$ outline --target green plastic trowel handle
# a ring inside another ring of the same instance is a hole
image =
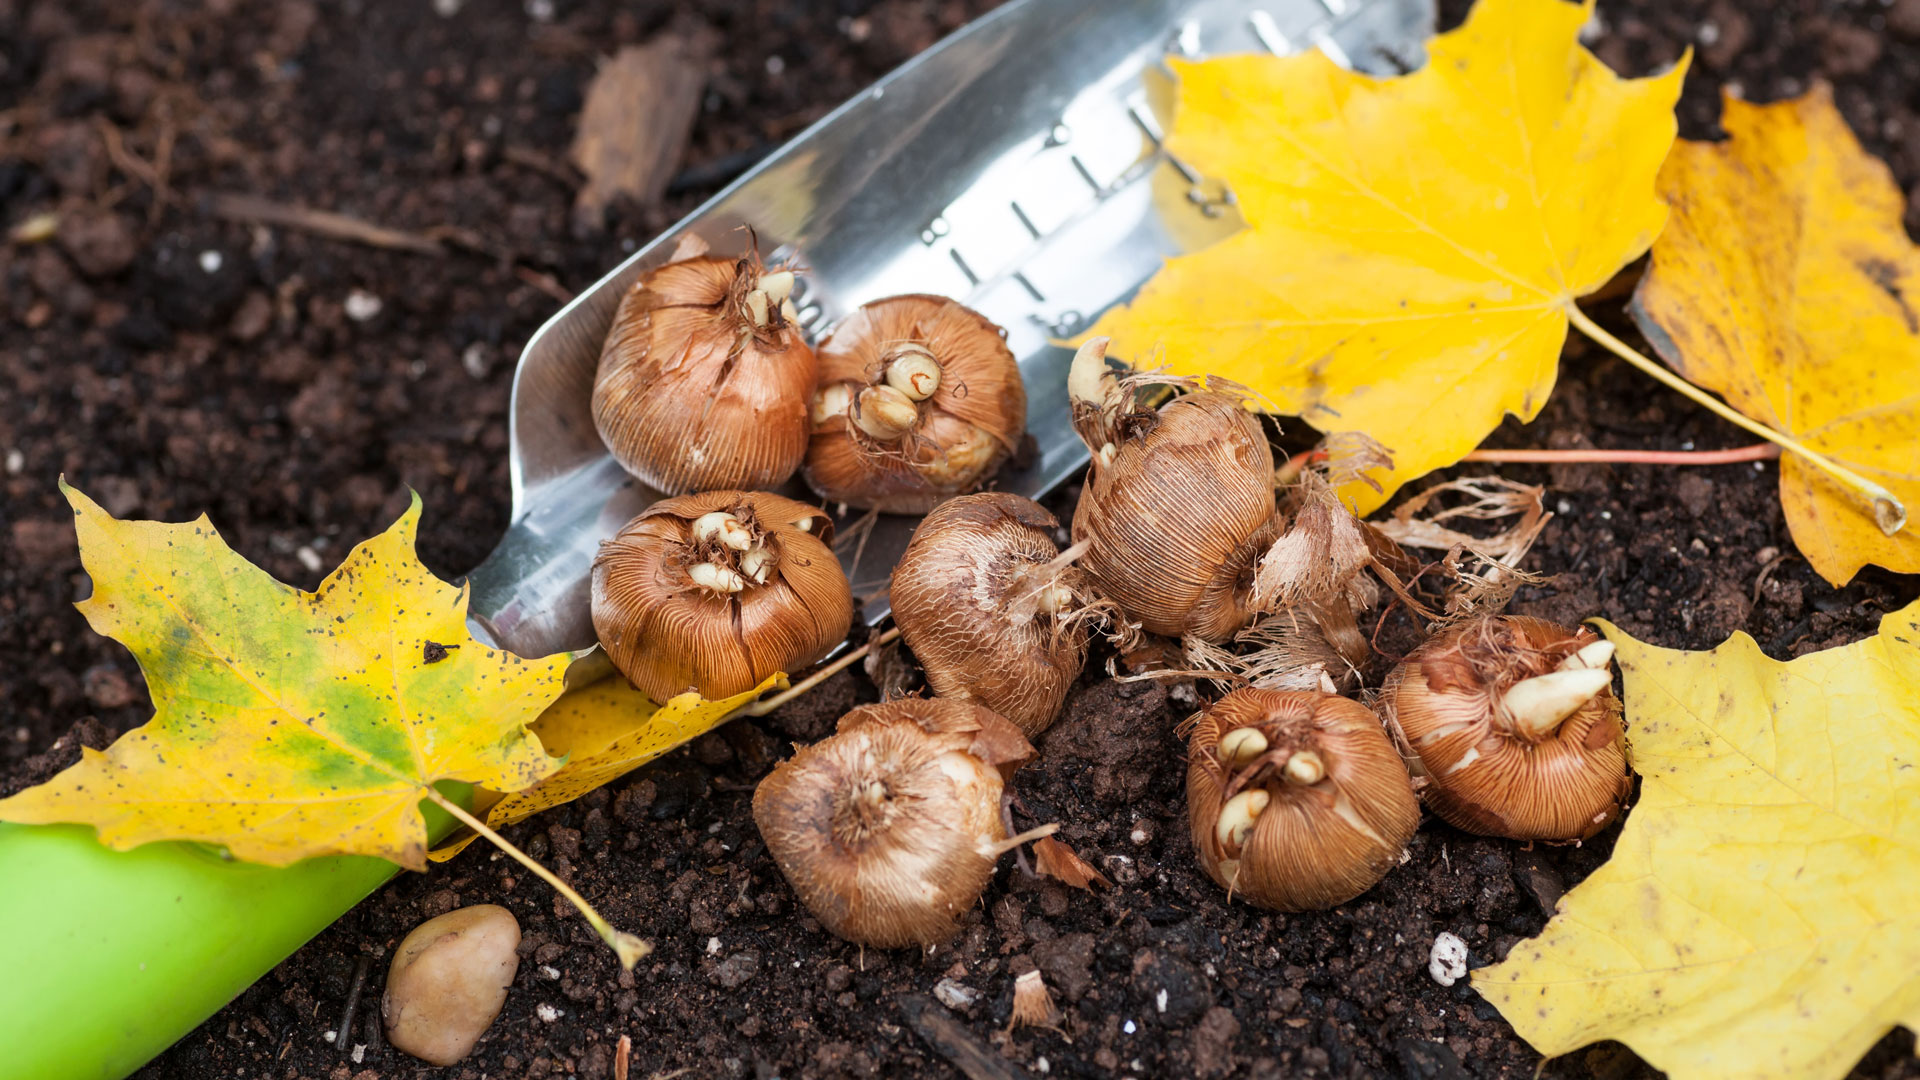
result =
[[[124,853],[108,850],[95,841],[92,827],[0,825],[0,1080],[117,1080],[130,1074],[205,1020],[398,872],[396,865],[369,857],[317,857],[280,870],[232,861],[199,844],[153,843]],[[442,810],[425,803],[430,833],[443,838],[456,824]]]

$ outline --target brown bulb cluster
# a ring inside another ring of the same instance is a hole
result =
[[[889,596],[904,640],[919,661],[934,692],[942,697],[977,701],[1016,724],[1028,738],[1050,725],[1083,667],[1090,635],[1086,620],[1074,618],[1093,598],[1084,573],[1063,562],[1052,537],[1059,524],[1051,514],[1029,499],[1007,493],[987,492],[957,497],[940,505],[922,521],[892,574]]]
[[[1321,692],[1242,688],[1227,695],[1195,719],[1188,743],[1188,802],[1195,848],[1205,871],[1231,894],[1278,912],[1326,909],[1355,897],[1381,880],[1399,861],[1419,822],[1419,806],[1399,757],[1371,711],[1353,701]]]
[[[638,689],[659,703],[690,689],[715,699],[749,691],[776,672],[798,670],[816,662],[846,637],[852,618],[851,587],[830,548],[831,520],[816,507],[764,492],[718,491],[667,499],[654,504],[602,544],[592,568],[591,614],[598,637],[611,662]]]
[[[966,306],[936,295],[903,295],[868,303],[841,321],[821,344],[819,380],[812,392],[812,439],[806,454],[805,474],[810,485],[829,502],[901,514],[925,513],[946,498],[978,489],[1018,445],[1025,432],[1026,396],[1019,369],[1000,328]]]
[[[667,494],[724,489],[755,489],[779,486],[797,470],[806,455],[809,432],[807,403],[816,381],[817,361],[795,322],[792,269],[768,270],[752,252],[741,259],[697,253],[649,271],[624,295],[602,349],[592,396],[592,415],[601,437],[620,464],[647,485]]]
[[[976,703],[946,699],[903,699],[855,709],[840,719],[835,735],[802,749],[762,780],[753,797],[753,815],[770,854],[809,911],[832,933],[858,944],[884,948],[939,944],[958,932],[958,916],[979,901],[1000,856],[1017,844],[1052,831],[1052,826],[1008,839],[1001,799],[1011,773],[1034,755],[1031,745],[1010,722]]]
[[[1522,840],[1574,840],[1593,836],[1617,816],[1630,790],[1619,702],[1611,690],[1611,644],[1588,632],[1525,616],[1484,616],[1464,622],[1428,640],[1387,676],[1377,704],[1431,810],[1450,824],[1470,832]]]
[[[1106,338],[1094,338],[1082,346],[1074,360],[1068,383],[1075,427],[1092,452],[1092,466],[1073,520],[1072,540],[1089,545],[1080,562],[1101,592],[1148,632],[1220,643],[1244,626],[1255,610],[1254,585],[1258,560],[1281,532],[1273,489],[1274,459],[1260,424],[1235,394],[1206,391],[1184,393],[1156,410],[1140,407],[1129,384],[1115,378],[1105,363]]]

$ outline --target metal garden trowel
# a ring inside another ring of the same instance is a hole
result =
[[[793,258],[807,269],[794,298],[810,338],[865,301],[912,291],[952,296],[1003,326],[1023,371],[1029,398],[1028,430],[1038,444],[1022,469],[1001,472],[996,486],[1039,499],[1084,466],[1087,452],[1070,427],[1064,380],[1071,353],[1050,343],[1073,335],[1152,276],[1164,258],[1213,243],[1241,226],[1230,194],[1166,153],[1154,99],[1165,100],[1164,57],[1318,48],[1343,65],[1388,75],[1419,67],[1434,18],[1431,0],[1014,0],[935,46],[817,123],[568,304],[527,343],[516,371],[510,415],[513,521],[491,556],[471,575],[474,632],[519,654],[534,656],[592,646],[588,572],[598,544],[659,496],[626,474],[602,445],[589,412],[601,344],[622,296],[643,271],[664,262],[683,236],[695,233],[717,252],[740,252],[751,228],[770,258]],[[918,519],[881,517],[849,570],[857,596],[880,589]],[[882,601],[864,607],[870,622],[888,613]]]

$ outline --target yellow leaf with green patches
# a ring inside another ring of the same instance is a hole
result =
[[[1673,111],[1686,64],[1656,78],[1621,80],[1578,43],[1593,7],[1554,0],[1479,0],[1463,26],[1430,41],[1426,66],[1403,77],[1381,79],[1341,68],[1316,49],[1289,57],[1229,56],[1197,62],[1170,60],[1180,83],[1168,150],[1232,190],[1248,229],[1204,250],[1170,260],[1127,307],[1107,313],[1090,333],[1112,337],[1111,354],[1135,362],[1166,363],[1178,374],[1217,374],[1248,385],[1281,412],[1299,415],[1323,431],[1363,431],[1394,451],[1384,493],[1355,483],[1341,493],[1371,511],[1407,480],[1459,460],[1510,413],[1531,420],[1551,392],[1574,300],[1598,288],[1650,246],[1667,218],[1653,181],[1676,133]]]
[[[1503,963],[1477,971],[1473,984],[1539,1052],[1553,1057],[1606,1038],[1620,1040],[1676,1080],[1822,1080],[1841,1077],[1896,1024],[1920,1030],[1920,647],[1920,602],[1884,617],[1877,636],[1782,663],[1768,659],[1744,632],[1710,652],[1688,652],[1648,646],[1604,623],[1624,675],[1631,761],[1644,782],[1609,861],[1565,897],[1541,936],[1514,946]]]
[[[712,702],[691,691],[658,705],[617,676],[568,692],[552,705],[531,726],[550,753],[566,757],[566,764],[551,776],[516,794],[476,793],[476,808],[489,826],[497,830],[552,807],[567,803],[616,779],[713,728],[769,690],[787,687],[788,676],[776,673],[753,690]],[[468,831],[429,855],[433,861],[446,861],[460,852],[478,836]]]
[[[0,802],[0,822],[94,824],[103,844],[121,850],[163,839],[221,844],[239,859],[276,866],[319,855],[355,854],[381,857],[411,869],[425,869],[429,836],[419,805],[433,782],[457,779],[507,793],[529,787],[560,767],[526,726],[562,693],[566,656],[527,660],[473,641],[467,633],[467,589],[443,583],[420,564],[413,549],[420,499],[386,532],[357,546],[313,594],[285,586],[234,553],[203,517],[187,524],[118,521],[64,481],[93,595],[79,606],[95,630],[128,646],[141,665],[155,704],[154,719],[45,783]]]

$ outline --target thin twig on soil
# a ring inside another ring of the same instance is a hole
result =
[[[806,693],[842,670],[872,653],[877,647],[887,644],[900,636],[899,628],[895,627],[869,640],[862,646],[849,652],[778,695],[740,709],[738,715],[751,716],[765,716],[790,701]]]
[[[370,959],[363,955],[357,959],[341,1019],[336,1029],[335,1050],[348,1050],[353,1042],[353,1023],[370,968]]]
[[[380,226],[343,214],[281,204],[253,195],[222,193],[209,196],[209,210],[215,217],[244,224],[272,225],[301,231],[325,238],[363,244],[370,247],[429,255],[445,255],[445,248],[441,243],[421,234]]]
[[[516,266],[513,271],[521,280],[563,304],[569,303],[575,298],[575,294],[566,288],[550,275],[525,266]]]
[[[1515,449],[1477,450],[1467,454],[1463,461],[1512,464],[1547,464],[1606,463],[1705,466],[1771,460],[1781,457],[1781,448],[1771,443],[1761,443],[1743,447],[1712,451],[1679,451],[1592,449]]]
[[[915,1033],[969,1080],[1026,1080],[1027,1075],[981,1044],[943,1007],[924,994],[903,994],[899,999],[899,1007]]]

